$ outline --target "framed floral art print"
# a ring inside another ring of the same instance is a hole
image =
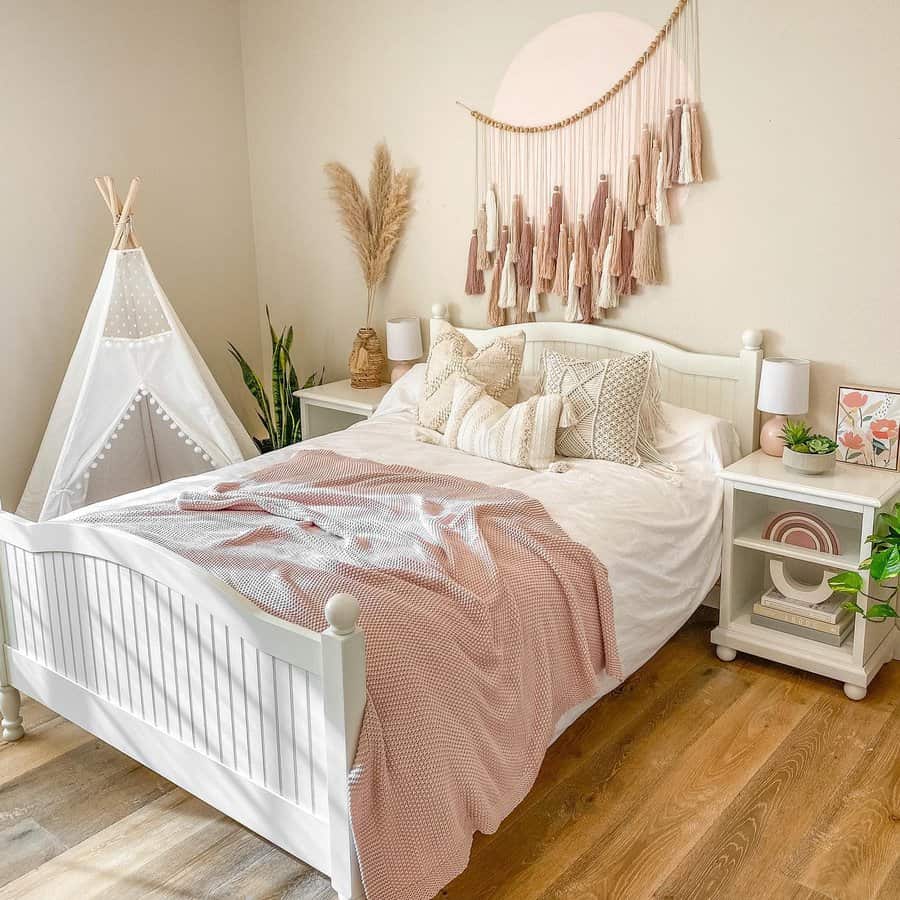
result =
[[[898,471],[898,449],[900,445],[900,392],[841,386],[838,393],[836,428],[837,456],[839,461]]]

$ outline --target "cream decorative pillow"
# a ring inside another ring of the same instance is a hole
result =
[[[442,444],[476,456],[520,467],[541,470],[548,468],[555,459],[556,436],[560,421],[567,422],[567,405],[560,395],[536,395],[521,403],[508,407],[488,395],[483,386],[459,376],[454,376],[452,406],[443,437],[427,432],[418,434],[421,440],[438,441]]]
[[[486,394],[509,406],[515,403],[525,344],[525,332],[519,331],[496,339],[479,349],[454,327],[444,321],[439,327],[432,340],[426,367],[424,391],[418,409],[418,423],[423,427],[443,433],[453,401],[453,376],[458,375],[483,383]]]
[[[655,450],[656,431],[663,423],[658,372],[652,352],[647,351],[636,354],[596,361],[583,360],[566,356],[551,350],[545,350],[542,357],[541,387],[542,393],[561,394],[571,404],[572,424],[561,428],[557,436],[557,451],[561,456],[604,460],[635,466],[643,462],[666,463]]]

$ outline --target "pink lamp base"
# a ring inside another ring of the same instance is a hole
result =
[[[766,454],[777,457],[782,457],[785,445],[781,433],[783,427],[787,420],[785,416],[777,415],[768,419],[763,425],[760,432],[760,447]]]
[[[412,369],[415,361],[409,362],[392,362],[392,364],[390,376],[392,384]]]

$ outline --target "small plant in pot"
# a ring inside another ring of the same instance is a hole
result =
[[[823,474],[832,470],[835,464],[837,445],[831,438],[820,434],[813,434],[809,426],[804,422],[796,422],[788,420],[782,428],[782,437],[785,444],[782,459],[785,466],[796,471],[810,475]]]

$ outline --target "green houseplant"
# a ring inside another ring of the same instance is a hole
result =
[[[277,334],[272,325],[268,307],[266,307],[272,350],[271,401],[267,395],[261,379],[234,345],[229,341],[228,350],[240,366],[244,383],[257,403],[258,409],[257,414],[266,431],[266,438],[253,438],[261,453],[291,445],[302,440],[299,398],[294,396],[294,392],[301,388],[291,355],[294,334],[292,325]],[[324,366],[321,372],[317,371],[308,376],[302,386],[306,388],[322,383],[324,376]]]
[[[824,435],[812,433],[811,429],[806,423],[788,420],[782,428],[782,436],[785,446],[782,459],[785,466],[805,474],[822,474],[834,468],[837,446],[836,442]]]
[[[855,595],[853,599],[849,599],[842,604],[843,608],[853,611],[870,621],[879,622],[899,617],[894,605],[898,591],[897,577],[900,573],[900,503],[896,503],[891,513],[882,513],[877,517],[875,533],[866,538],[871,547],[871,555],[860,564],[860,568],[869,572],[870,579],[889,592],[886,597],[876,597],[864,591],[864,580],[858,571],[845,571],[830,578],[828,582],[833,591]],[[854,599],[860,595],[873,602],[866,610]]]

